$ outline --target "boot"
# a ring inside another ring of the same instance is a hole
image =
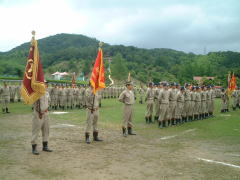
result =
[[[149,122],[148,118],[149,117],[145,117],[146,122],[148,125],[148,120]]]
[[[8,108],[6,108],[6,113],[10,113],[8,110]]]
[[[93,133],[93,140],[96,141],[103,141],[103,140],[98,138],[98,133],[99,132],[95,131]]]
[[[55,106],[54,109],[57,110],[57,106]]]
[[[162,121],[162,127],[166,127],[166,121]]]
[[[37,150],[37,144],[32,144],[32,154],[37,155],[39,155],[39,152]]]
[[[18,99],[18,102],[20,102],[20,99]]]
[[[124,127],[122,127],[123,136],[126,137],[127,137],[127,135],[126,128]]]
[[[159,128],[163,128],[163,123],[160,121],[158,121],[158,124]]]
[[[42,143],[43,145],[43,149],[42,150],[47,152],[51,152],[53,151],[49,149],[48,146],[48,142],[46,141]]]
[[[5,113],[5,109],[3,108],[2,107],[2,112]]]
[[[128,127],[128,135],[136,135],[136,134],[132,132],[132,128],[130,127]]]
[[[85,140],[87,144],[90,144],[89,132],[88,134],[86,131],[85,136]]]
[[[101,103],[99,103],[99,107],[102,107]]]
[[[149,123],[152,123],[152,116],[150,116],[149,119]]]

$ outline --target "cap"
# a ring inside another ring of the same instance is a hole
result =
[[[186,89],[185,88],[184,86],[183,86],[182,85],[180,89],[181,91]]]
[[[128,85],[132,85],[134,84],[130,81],[128,81],[124,84]]]

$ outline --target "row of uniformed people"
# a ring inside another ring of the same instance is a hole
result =
[[[221,111],[222,113],[227,112],[229,112],[230,104],[230,95],[231,93],[232,103],[232,108],[234,112],[237,108],[240,108],[240,89],[238,88],[237,88],[230,93],[227,89],[222,88],[221,91],[221,92],[220,96],[222,101],[221,106]]]
[[[146,93],[145,100],[147,104],[147,108],[145,116],[146,123],[150,123],[153,122],[153,114],[154,116],[154,121],[158,120],[159,124],[159,127],[164,127],[178,124],[186,122],[195,120],[202,119],[213,116],[214,108],[215,91],[213,86],[194,87],[187,83],[184,88],[174,82],[170,85],[167,83],[159,83],[155,89],[153,83],[149,83],[149,86]],[[154,113],[154,108],[155,110],[155,116]]]

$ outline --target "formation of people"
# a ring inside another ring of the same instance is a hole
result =
[[[39,153],[37,149],[37,140],[41,130],[42,132],[42,150],[48,152],[53,152],[48,146],[49,132],[49,110],[61,110],[77,108],[86,108],[86,114],[85,143],[90,144],[91,142],[90,137],[92,132],[93,141],[101,142],[103,140],[99,136],[98,126],[99,112],[102,98],[117,98],[124,106],[123,110],[122,131],[123,136],[126,137],[129,135],[136,135],[133,131],[133,114],[135,101],[137,96],[140,104],[144,104],[146,101],[146,107],[145,120],[147,124],[158,122],[158,127],[162,128],[181,124],[197,120],[202,120],[213,116],[216,93],[214,86],[193,86],[189,84],[182,86],[176,83],[161,82],[156,84],[152,83],[149,83],[147,89],[143,87],[138,88],[134,87],[132,81],[127,81],[125,86],[108,87],[95,93],[91,85],[85,86],[58,85],[56,84],[49,86],[46,81],[46,93],[38,100],[33,105],[32,134],[32,153],[37,156]],[[7,82],[4,82],[2,87],[0,87],[0,97],[3,113],[9,113],[8,105],[10,101],[14,102],[22,100],[17,94],[20,93],[20,87],[12,86],[13,85],[8,86]],[[229,95],[227,90],[222,89],[220,94],[222,101],[222,107],[221,112],[228,112],[230,104],[229,101]],[[235,110],[240,107],[240,91],[238,88],[231,93],[233,101],[231,109]],[[15,96],[10,95],[13,88],[15,91]]]
[[[185,86],[181,86],[176,83],[171,83],[163,82],[155,84],[150,83],[146,93],[145,100],[147,104],[147,108],[145,116],[146,123],[151,123],[157,121],[160,128],[176,125],[197,120],[207,119],[205,118],[213,117],[215,95],[214,86],[193,86],[189,84],[185,84]]]

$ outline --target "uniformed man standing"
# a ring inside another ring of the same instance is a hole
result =
[[[197,120],[201,119],[200,118],[201,110],[201,88],[197,87],[196,86],[196,91],[195,106],[195,117],[193,117]]]
[[[235,89],[232,93],[232,99],[233,97],[232,105],[232,109],[235,111],[237,107],[238,97],[238,91]]]
[[[139,103],[142,104],[143,104],[144,92],[144,90],[141,84],[141,87],[139,89]]]
[[[191,99],[190,88],[191,88],[190,84],[186,84],[185,87],[186,89],[184,95],[184,101],[185,99],[184,106],[183,121],[187,122],[188,121],[190,116],[191,116]]]
[[[35,155],[39,155],[39,153],[37,150],[37,141],[40,131],[42,131],[42,142],[43,146],[42,150],[47,152],[51,152],[53,151],[48,148],[49,130],[49,119],[48,108],[50,99],[49,94],[46,90],[46,93],[38,100],[33,104],[33,110],[32,127],[32,137],[31,141],[32,147],[32,153]]]
[[[177,100],[176,113],[176,117],[175,115],[176,119],[176,124],[179,125],[177,124],[182,124],[182,119],[184,104],[184,94],[185,88],[182,86],[180,89],[180,91],[178,91],[176,99]]]
[[[92,127],[93,129],[93,140],[96,141],[102,141],[102,140],[98,138],[98,127],[99,109],[99,101],[98,92],[95,93],[95,96],[94,94],[92,86],[90,84],[89,88],[87,88],[85,92],[86,104],[86,114],[87,116],[85,134],[85,140],[87,144],[90,144],[90,133]]]
[[[154,93],[153,84],[151,81],[149,84],[149,88],[147,90],[145,98],[146,104],[147,104],[146,109],[145,117],[146,123],[152,123],[153,108],[154,102]]]
[[[119,99],[120,102],[124,103],[123,118],[122,128],[123,136],[126,137],[127,137],[127,133],[126,129],[128,129],[128,135],[137,135],[131,131],[133,126],[132,122],[133,116],[133,105],[135,102],[133,90],[133,86],[132,82],[128,81],[127,83],[126,81],[126,89],[120,94]]]
[[[221,111],[222,113],[227,112],[227,98],[228,94],[227,96],[227,90],[226,92],[223,88],[221,91],[221,101],[222,99],[221,107]]]
[[[159,122],[159,127],[161,128],[166,127],[168,126],[167,122],[168,124],[168,114],[167,114],[169,106],[169,90],[168,92],[169,87],[167,83],[163,83],[163,89],[160,93],[158,99],[160,102],[160,115],[158,120]]]
[[[7,112],[5,113],[10,113],[8,107],[8,105],[10,101],[10,92],[9,87],[5,81],[4,83],[4,88],[3,86],[1,90],[0,88],[0,93],[2,100],[2,111],[3,113]]]
[[[161,92],[162,88],[162,86],[160,82],[158,84],[157,82],[157,87],[154,92],[154,97],[155,111],[154,121],[158,121],[160,112],[160,103],[158,99],[159,93]]]
[[[169,105],[168,118],[171,122],[170,121],[170,125],[175,125],[176,121],[175,123],[175,115],[176,111],[177,99],[176,84],[177,83],[173,83],[172,82],[171,87],[169,90]]]

